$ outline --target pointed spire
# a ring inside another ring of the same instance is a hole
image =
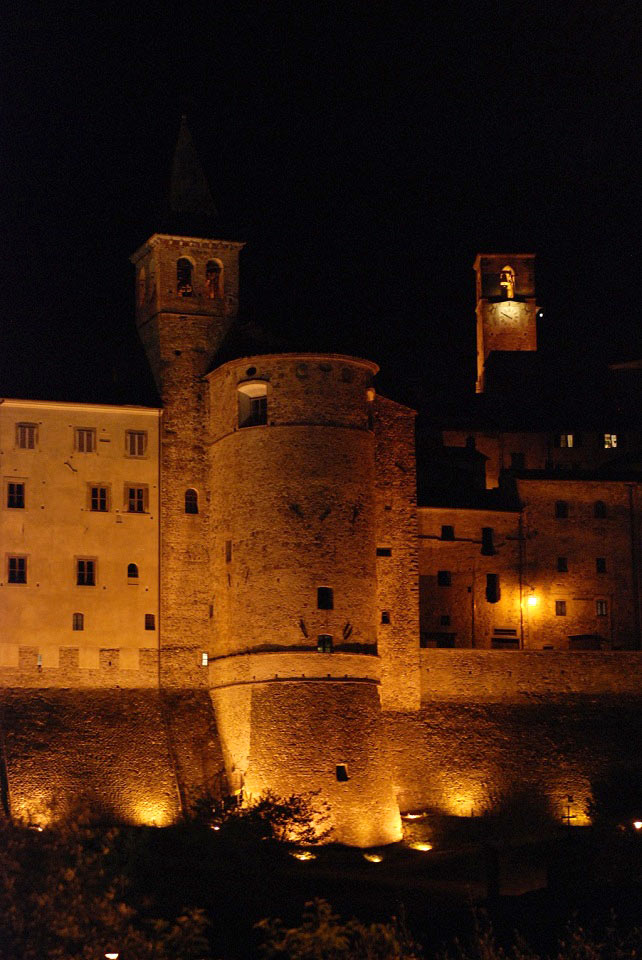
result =
[[[181,125],[172,163],[169,197],[170,218],[174,226],[172,232],[194,234],[211,233],[212,223],[217,218],[217,213],[209,186],[190,133],[185,115],[181,119]]]

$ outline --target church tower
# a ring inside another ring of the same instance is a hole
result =
[[[208,414],[208,392],[205,377],[238,310],[238,261],[242,243],[213,239],[217,213],[184,116],[172,165],[167,223],[170,232],[153,234],[130,258],[136,269],[136,324],[162,400],[160,471],[161,580],[160,655],[161,682],[188,686],[206,683],[207,670],[201,666],[207,642],[210,597],[207,554],[208,486],[204,437]]]
[[[477,352],[477,372],[476,393],[483,393],[486,387],[486,366],[489,355],[494,351],[537,351],[536,319],[538,309],[535,298],[534,253],[522,254],[478,254],[474,264],[476,275]]]

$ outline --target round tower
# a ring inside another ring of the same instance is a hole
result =
[[[371,409],[374,392],[370,383],[378,368],[371,362],[337,355],[289,354],[252,357],[228,362],[210,374],[210,505],[211,621],[209,681],[230,782],[254,796],[269,788],[282,795],[312,791],[329,804],[336,840],[365,847],[398,840],[402,832],[382,737],[379,692],[380,665],[376,645],[376,610],[374,450]]]

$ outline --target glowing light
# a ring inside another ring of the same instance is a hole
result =
[[[433,844],[426,842],[414,842],[409,845],[412,849],[422,852],[427,852],[433,850]]]
[[[118,960],[119,956],[120,956],[118,952],[108,952],[104,954],[105,959],[107,960]]]
[[[379,863],[383,861],[383,857],[381,855],[374,853],[364,853],[363,858],[369,862],[375,863]]]
[[[633,820],[633,826],[636,831],[642,830],[642,820],[635,820],[634,822]]]
[[[159,803],[149,802],[138,804],[135,813],[135,821],[140,825],[158,827],[162,827],[168,825],[172,820],[170,811]]]
[[[527,601],[528,605],[533,607],[537,605],[538,601],[537,597],[533,595],[530,595],[527,599]]]
[[[291,856],[298,860],[302,861],[306,861],[316,859],[316,855],[310,851],[306,850],[299,850],[291,852]]]
[[[406,813],[402,814],[402,818],[407,820],[424,819],[426,815],[425,813]]]
[[[209,828],[215,831],[219,831],[220,830],[220,826],[216,824],[211,824]]]

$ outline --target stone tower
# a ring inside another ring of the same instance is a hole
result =
[[[136,269],[136,324],[160,393],[163,410],[160,452],[161,605],[160,610],[160,666],[162,683],[182,685],[205,684],[207,671],[202,668],[202,658],[207,646],[210,594],[207,572],[208,480],[207,455],[203,440],[208,404],[205,376],[238,309],[238,256],[244,244],[208,238],[213,235],[216,214],[210,192],[183,117],[172,167],[168,221],[172,233],[155,233],[130,257]]]
[[[535,299],[534,253],[526,254],[478,254],[474,264],[476,275],[477,350],[477,373],[476,392],[481,393],[485,391],[486,365],[489,354],[493,351],[535,351],[537,347],[536,318],[538,309]]]

